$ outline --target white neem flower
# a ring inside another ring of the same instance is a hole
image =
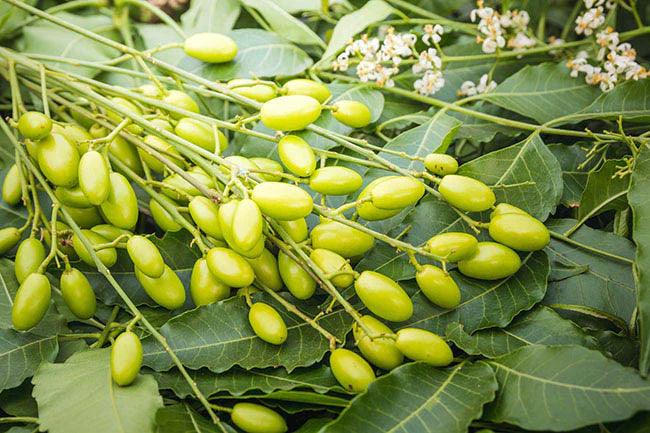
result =
[[[347,52],[343,52],[337,57],[336,61],[332,62],[332,67],[334,71],[347,71],[349,67],[349,56]]]
[[[419,58],[418,62],[412,66],[412,70],[414,74],[418,74],[424,71],[434,69],[439,69],[442,67],[442,63],[441,58],[437,55],[437,51],[433,48],[430,48],[427,50],[419,53]]]
[[[602,6],[598,6],[598,7],[590,9],[585,12],[581,15],[577,17],[575,21],[576,25],[575,30],[577,34],[583,34],[587,36],[591,35],[595,29],[599,28],[603,25],[605,21],[604,10]]]
[[[583,72],[583,68],[588,64],[588,53],[583,50],[578,52],[576,56],[568,61],[566,65],[571,71],[569,76],[576,78],[580,72]]]
[[[428,70],[421,79],[415,81],[414,86],[415,90],[419,93],[423,95],[431,95],[435,93],[439,90],[444,86],[445,81],[442,75],[441,71],[436,71]]]
[[[507,41],[507,46],[512,49],[516,51],[520,51],[535,46],[536,43],[535,40],[529,37],[525,33],[519,32],[512,38]]]
[[[475,95],[489,92],[495,89],[497,85],[495,81],[489,79],[488,74],[483,74],[479,80],[478,85],[471,81],[466,81],[462,83],[460,88],[457,93],[460,96],[473,96]]]
[[[436,44],[441,41],[441,36],[444,32],[443,27],[439,24],[434,25],[428,24],[423,27],[424,35],[422,36],[422,40],[426,45],[430,46],[432,42]]]

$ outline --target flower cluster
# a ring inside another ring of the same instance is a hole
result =
[[[584,0],[585,6],[587,7],[587,11],[577,17],[575,23],[576,23],[575,32],[580,35],[590,36],[597,29],[605,23],[605,11],[610,9],[614,6],[614,2],[603,0]]]
[[[478,21],[478,29],[480,34],[477,37],[477,43],[482,43],[482,51],[485,53],[494,53],[498,49],[506,47],[513,50],[518,51],[534,46],[536,41],[528,36],[528,26],[530,18],[526,11],[508,10],[501,14],[492,8],[484,6],[483,0],[478,0],[476,9],[472,10],[470,16],[472,22]]]
[[[472,96],[489,92],[495,89],[498,84],[494,81],[489,79],[488,73],[481,76],[478,85],[471,81],[466,81],[462,83],[460,88],[457,92],[458,96]]]

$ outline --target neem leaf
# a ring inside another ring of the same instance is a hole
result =
[[[58,341],[56,335],[48,336],[40,336],[28,333],[20,333],[10,329],[0,329],[0,391],[18,386],[22,383],[24,379],[32,376],[40,364],[45,361],[53,361],[58,351]]]
[[[192,0],[189,8],[181,17],[181,22],[185,31],[190,35],[202,32],[218,32],[223,33],[232,29],[239,16],[241,7],[238,0],[221,0],[217,1],[211,0]]]
[[[222,423],[223,429],[213,423],[195,411],[187,403],[182,403],[163,407],[159,409],[156,415],[156,424],[157,426],[156,433],[213,433],[234,432],[236,431],[226,424]]]

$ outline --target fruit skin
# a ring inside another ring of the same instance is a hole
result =
[[[22,183],[19,169],[17,165],[13,164],[6,174],[2,184],[2,200],[11,206],[17,205],[22,200]]]
[[[67,124],[62,127],[60,133],[66,137],[72,144],[76,145],[78,150],[81,155],[88,151],[88,141],[93,138],[86,129],[78,125],[74,124]]]
[[[439,336],[431,332],[422,329],[414,328],[403,328],[398,331],[395,343],[398,349],[407,357],[415,361],[421,361],[439,367],[443,367],[449,365],[453,360],[453,353],[447,343]]]
[[[175,272],[166,264],[164,270],[161,276],[157,278],[150,278],[137,268],[135,268],[135,275],[149,297],[159,305],[170,310],[174,310],[183,306],[185,302],[186,296],[185,290],[183,284]]]
[[[54,190],[55,195],[63,205],[80,209],[85,209],[93,207],[86,196],[81,189],[77,186],[73,187],[56,187],[55,192]]]
[[[310,255],[311,260],[326,274],[329,274],[341,271],[346,271],[350,274],[341,274],[331,279],[332,284],[336,287],[342,289],[351,285],[354,281],[353,269],[347,261],[340,255],[331,251],[324,249],[313,249]]]
[[[111,188],[109,169],[103,156],[98,151],[88,151],[82,155],[79,165],[78,174],[79,187],[92,205],[100,205],[108,198]]]
[[[334,103],[333,106],[332,115],[340,122],[352,128],[361,128],[366,126],[372,122],[372,115],[368,107],[364,104],[358,101],[352,100],[341,100]]]
[[[372,192],[375,187],[384,182],[397,177],[398,176],[383,176],[372,181],[362,190],[357,199],[359,202],[356,207],[358,215],[367,221],[374,221],[383,220],[394,216],[400,213],[403,209],[378,209],[372,202]]]
[[[175,220],[160,203],[152,198],[149,203],[149,207],[152,217],[157,225],[165,232],[176,232],[182,229],[182,226],[177,222]],[[172,200],[163,196],[159,200],[167,202],[171,205],[177,205]]]
[[[231,414],[231,419],[236,426],[247,433],[285,433],[288,429],[285,420],[276,412],[271,409],[261,405],[246,402],[234,404]]]
[[[487,185],[480,181],[469,177],[452,174],[443,177],[438,186],[438,190],[445,200],[462,211],[479,212],[484,211],[492,207],[496,200],[494,193]]]
[[[494,210],[490,213],[490,219],[493,219],[499,215],[516,213],[517,214],[529,215],[528,213],[521,209],[515,206],[511,205],[507,203],[500,203],[495,206]]]
[[[232,79],[227,84],[232,92],[257,101],[260,102],[265,102],[274,98],[277,96],[275,88],[269,85],[261,83],[256,80],[248,79]]]
[[[76,147],[72,144],[62,135],[54,133],[47,136],[40,141],[38,145],[38,164],[45,177],[55,185],[67,187],[73,186],[77,183],[78,177],[79,153]]]
[[[435,153],[426,155],[424,162],[425,168],[430,172],[436,175],[444,176],[456,173],[458,169],[458,161],[453,157],[451,155]]]
[[[268,172],[273,172],[281,174],[284,170],[281,164],[271,159],[262,157],[253,157],[249,159],[261,170]],[[283,178],[279,175],[276,175],[268,173],[257,173],[258,176],[264,180],[269,181],[279,181]]]
[[[140,160],[138,152],[135,146],[118,135],[109,145],[109,153],[115,157],[128,167],[131,170],[138,174],[143,174],[143,169]]]
[[[310,236],[313,248],[323,248],[334,252],[345,258],[350,258],[364,254],[374,246],[374,237],[359,230],[336,221],[326,221],[320,223],[312,229]]]
[[[315,293],[316,287],[316,281],[297,263],[290,257],[281,250],[278,255],[278,264],[281,277],[284,283],[291,294],[298,299],[302,300],[309,299]]]
[[[179,193],[178,190],[183,191],[186,195],[193,196],[197,196],[201,194],[197,188],[182,177],[178,173],[174,173],[163,179],[162,183],[169,186],[171,188],[163,188],[162,192],[169,197],[178,201],[185,201],[187,200],[186,196]],[[197,182],[208,188],[212,188],[215,185],[210,177],[198,167],[192,167],[185,173]]]
[[[331,93],[327,86],[312,80],[306,79],[293,79],[285,83],[281,88],[281,92],[286,95],[300,95],[309,96],[317,100],[318,102],[323,103],[331,97]]]
[[[446,232],[435,235],[427,241],[426,248],[431,253],[444,258],[449,262],[453,263],[469,257],[475,253],[477,249],[478,241],[475,237],[470,234],[459,232]]]
[[[550,233],[544,224],[535,218],[527,214],[515,213],[504,213],[491,219],[489,226],[489,234],[495,241],[517,250],[524,251],[534,251],[542,249],[550,242]]]
[[[18,121],[18,129],[23,137],[33,140],[38,140],[48,135],[52,128],[52,120],[44,114],[36,111],[30,111],[21,115]]]
[[[456,307],[460,304],[461,294],[458,286],[451,276],[442,269],[430,264],[424,264],[416,274],[416,281],[423,294],[433,303],[443,308],[451,309]]]
[[[107,221],[117,227],[130,230],[136,225],[139,213],[136,195],[128,180],[122,175],[118,173],[111,173],[109,178],[111,186],[111,190],[107,198],[100,206],[102,213]]]
[[[223,236],[226,242],[232,249],[234,251],[240,255],[247,258],[255,258],[262,254],[264,247],[264,236],[260,236],[256,244],[250,249],[246,249],[240,248],[239,244],[234,240],[233,233],[233,227],[236,226],[235,221],[235,216],[240,202],[236,200],[232,200],[222,204],[219,208],[219,224],[221,228]]]
[[[458,262],[458,268],[461,273],[469,277],[485,280],[495,280],[504,278],[512,275],[518,271],[521,266],[521,261],[517,253],[508,247],[494,242],[479,242],[477,250],[473,255],[464,260]]]
[[[169,90],[166,95],[162,98],[162,102],[166,103],[175,107],[181,109],[195,113],[199,113],[200,110],[198,105],[193,98],[186,93],[176,90]],[[170,112],[171,117],[175,119],[179,119],[185,116],[180,113],[174,112]]]
[[[136,267],[144,274],[151,278],[157,278],[161,277],[165,269],[165,263],[159,250],[151,240],[143,236],[137,235],[129,238],[126,245],[128,254]]]
[[[119,237],[125,235],[132,235],[131,231],[119,228],[114,226],[110,224],[100,224],[91,228],[90,230],[104,237],[109,241],[113,241]]]
[[[295,242],[301,242],[305,240],[309,237],[309,232],[306,220],[304,218],[300,218],[295,220],[279,221],[278,223]]]
[[[216,147],[214,133],[212,127],[207,123],[191,118],[181,118],[176,125],[174,131],[178,136],[196,145],[201,147],[210,152],[214,152]],[[228,146],[228,140],[224,133],[217,129],[217,136],[220,151],[223,152]]]
[[[74,250],[82,261],[91,266],[96,267],[95,263],[90,254],[83,244],[80,238],[75,234],[72,238],[73,246]],[[117,260],[117,253],[115,248],[105,248],[95,252],[102,263],[109,268],[115,264]],[[93,246],[100,244],[108,243],[109,240],[98,234],[90,230],[84,229],[81,232]]]
[[[105,222],[104,221],[97,207],[79,208],[64,205],[63,208],[71,217],[79,227],[86,229],[102,223]]]
[[[287,338],[287,327],[284,321],[278,312],[274,308],[267,304],[260,302],[253,304],[250,308],[248,316],[248,320],[256,335],[263,340],[271,344],[279,345],[285,342]]]
[[[190,292],[193,302],[197,306],[207,305],[227,298],[230,294],[230,288],[216,278],[210,271],[206,259],[202,258],[195,262],[192,271],[190,281]]]
[[[321,113],[321,106],[319,101],[309,96],[299,95],[293,95],[289,96],[282,96],[271,100],[263,104],[260,113],[262,123],[266,126],[271,129],[282,131],[289,131],[302,130],[310,124],[317,120]]]
[[[120,108],[128,113],[138,115],[142,115],[142,110],[136,105],[130,101],[124,98],[120,97],[112,97],[111,100],[112,104]],[[124,120],[125,116],[120,113],[116,111],[110,110],[106,110],[106,116],[116,124],[118,124]],[[125,129],[137,135],[142,134],[142,127],[138,125],[133,123],[129,123]]]
[[[69,268],[62,273],[60,280],[60,291],[67,306],[74,315],[80,319],[85,320],[89,319],[95,315],[96,309],[96,296],[88,280],[82,272],[75,268]]]
[[[288,171],[299,177],[308,177],[313,173],[316,168],[316,157],[312,148],[305,140],[298,136],[294,135],[285,135],[278,143],[278,152],[280,159]]]
[[[185,53],[189,56],[207,63],[223,63],[231,61],[236,57],[238,50],[237,45],[233,39],[225,35],[218,33],[210,33],[206,32],[195,34],[186,39],[183,46]]]
[[[143,140],[143,142],[157,151],[164,152],[162,155],[181,167],[185,167],[185,163],[182,157],[174,147],[166,141],[154,135],[146,135]],[[152,170],[157,173],[163,173],[166,165],[144,149],[138,147],[138,152],[143,162]]]
[[[424,184],[416,179],[404,176],[396,176],[378,184],[369,192],[372,199],[372,204],[378,208],[384,210],[391,210],[402,209],[416,203],[425,194]]]
[[[4,254],[11,249],[17,244],[21,237],[21,233],[17,228],[11,227],[8,227],[0,229],[0,255]]]
[[[268,249],[264,248],[263,252],[258,258],[246,259],[253,269],[256,279],[272,290],[277,291],[281,290],[283,286],[283,282],[279,271],[278,262],[276,258]]]
[[[230,229],[233,241],[237,249],[246,250],[251,250],[259,241],[262,236],[263,226],[263,219],[260,209],[254,201],[250,199],[243,199],[237,203],[233,216],[233,224]]]
[[[338,166],[330,166],[317,169],[311,176],[309,185],[312,190],[325,195],[345,195],[350,194],[356,191],[362,186],[363,180],[361,176],[355,171],[346,167]]]
[[[30,329],[37,325],[44,317],[49,307],[51,298],[51,287],[48,279],[43,274],[33,273],[26,277],[19,287],[13,302],[12,311],[12,323],[14,328],[19,331],[25,331]]]
[[[405,291],[393,280],[379,273],[372,271],[363,271],[354,283],[355,291],[365,306],[376,315],[388,321],[397,322],[408,320],[413,315],[413,305],[411,300]]]
[[[365,333],[356,321],[353,326],[353,334],[358,348],[362,354],[369,362],[378,367],[385,370],[390,370],[402,364],[404,357],[402,353],[398,350],[393,339],[389,338],[376,338],[373,340]],[[392,330],[380,321],[369,315],[365,315],[360,319],[375,335],[380,334],[385,334],[389,335],[393,334]]]
[[[329,362],[333,374],[339,383],[348,391],[355,393],[359,393],[365,391],[370,384],[375,380],[376,376],[370,365],[360,356],[354,352],[343,348],[339,348],[332,351]]]
[[[223,232],[220,225],[218,216],[219,208],[215,203],[206,197],[202,196],[195,196],[190,202],[188,207],[191,217],[200,229],[208,235],[218,240],[224,240]]]
[[[134,382],[138,375],[143,362],[143,352],[141,343],[139,337],[134,333],[130,331],[125,331],[116,338],[112,346],[111,351],[110,363],[112,380],[120,386],[127,386]]]
[[[279,221],[294,220],[305,217],[310,214],[313,208],[313,201],[310,195],[304,190],[297,186],[280,182],[264,182],[255,186],[251,195],[252,200],[256,203],[264,214]]]
[[[23,283],[29,275],[37,271],[37,270],[45,258],[46,254],[43,244],[36,238],[31,237],[21,242],[16,252],[14,269],[15,275],[19,283]]]
[[[245,259],[235,252],[227,248],[217,247],[209,250],[206,257],[210,271],[221,281],[229,287],[239,288],[251,285],[253,283],[255,276],[253,269]]]

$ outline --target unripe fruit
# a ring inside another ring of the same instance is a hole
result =
[[[143,170],[138,152],[135,146],[118,135],[109,145],[109,153],[125,165],[131,170],[138,174],[142,174]]]
[[[350,258],[364,254],[374,246],[374,239],[372,236],[352,227],[336,221],[326,221],[319,224],[313,228],[310,234],[311,242],[313,248],[323,248],[334,252],[345,258]]]
[[[517,250],[524,251],[534,251],[542,249],[550,242],[550,234],[545,225],[535,218],[527,214],[515,213],[505,213],[492,218],[489,224],[489,235],[496,241]]]
[[[449,365],[453,360],[453,354],[448,344],[439,336],[431,332],[422,329],[414,328],[403,328],[398,331],[395,343],[398,349],[407,357],[415,361],[421,361],[439,367],[443,367]]]
[[[200,111],[198,104],[194,100],[193,98],[186,93],[176,90],[171,90],[162,98],[162,102],[173,106],[180,109],[195,113],[199,113]],[[175,119],[179,119],[185,116],[183,114],[175,112],[168,113]]]
[[[385,370],[390,370],[402,364],[403,360],[403,354],[397,349],[394,339],[385,337],[371,339],[363,330],[359,324],[355,322],[353,326],[353,334],[358,348],[364,357],[371,363],[376,366]],[[380,321],[369,315],[366,315],[360,318],[364,325],[372,331],[373,335],[392,335],[393,331]]]
[[[274,160],[268,158],[260,157],[254,157],[249,160],[256,165],[258,169],[269,173],[257,173],[258,176],[264,180],[268,181],[272,181],[276,182],[282,180],[282,176],[279,175],[285,172],[281,164]],[[271,174],[276,173],[278,174]]]
[[[311,251],[310,258],[326,275],[342,271],[348,272],[348,274],[342,274],[334,277],[330,280],[334,286],[341,289],[350,286],[354,281],[354,277],[353,270],[348,261],[338,254],[325,249],[318,249],[318,248]]]
[[[281,161],[288,170],[295,175],[301,177],[308,177],[313,173],[316,167],[316,157],[312,148],[305,140],[298,136],[294,135],[286,135],[279,140],[278,145],[278,153]]]
[[[79,237],[75,234],[72,239],[74,250],[82,261],[91,266],[96,267],[95,263],[91,255],[85,247]],[[99,259],[104,265],[109,268],[115,264],[117,260],[117,253],[115,248],[105,248],[95,252]],[[109,240],[98,234],[90,230],[85,229],[81,231],[84,237],[89,241],[92,246],[108,243]]]
[[[37,325],[44,317],[49,307],[51,298],[51,287],[48,279],[43,274],[31,273],[24,280],[20,285],[16,293],[12,307],[12,323],[14,328],[19,331],[25,331],[30,329]]]
[[[365,306],[376,315],[386,320],[397,322],[408,320],[412,316],[413,310],[413,304],[407,293],[393,280],[379,273],[372,271],[363,271],[354,283],[355,291]]]
[[[318,102],[323,103],[331,97],[331,92],[325,84],[308,79],[292,79],[284,84],[281,89],[282,93],[286,95],[300,95],[309,96],[317,100]]]
[[[227,298],[230,294],[230,288],[215,277],[210,271],[206,259],[202,258],[195,262],[192,271],[190,281],[190,292],[193,302],[197,306],[207,305]]]
[[[180,137],[196,145],[201,147],[210,152],[214,152],[216,147],[215,144],[216,143],[215,136],[212,126],[204,122],[190,118],[181,118],[175,126],[174,132]],[[228,139],[221,131],[217,129],[217,139],[219,143],[219,149],[222,153],[228,146]]]
[[[500,215],[507,214],[516,214],[529,215],[528,213],[521,209],[515,206],[511,205],[507,203],[500,203],[495,206],[494,210],[490,213],[490,219],[493,219]]]
[[[77,148],[63,136],[59,134],[50,134],[41,140],[38,145],[38,163],[41,170],[47,179],[57,186],[74,186],[77,182],[78,176],[79,154]]]
[[[176,232],[182,229],[182,227],[166,209],[157,201],[152,198],[149,203],[149,206],[152,217],[157,226],[165,232]],[[158,198],[172,206],[176,206],[176,204],[169,198],[163,196]]]
[[[285,342],[287,337],[287,327],[284,321],[278,312],[271,306],[261,302],[256,302],[250,308],[248,316],[248,320],[256,335],[263,340],[271,344],[279,345]]]
[[[111,188],[110,177],[110,173],[104,157],[98,151],[87,151],[81,158],[79,165],[78,174],[79,186],[81,190],[87,198],[90,203],[94,205],[100,205],[108,198]]]
[[[282,131],[290,131],[301,130],[307,127],[308,125],[317,120],[321,113],[321,105],[317,100],[309,96],[296,95],[290,96],[282,96],[271,100],[263,104],[260,113],[262,123],[266,126],[271,129]]]
[[[42,113],[34,111],[30,111],[21,115],[18,122],[18,129],[21,134],[24,137],[31,140],[38,140],[48,135],[52,128],[52,121],[49,117]]]
[[[227,36],[219,33],[210,33],[207,32],[195,34],[186,39],[183,46],[185,53],[189,56],[207,63],[223,63],[231,61],[236,57],[238,49],[234,40]]]
[[[116,338],[112,346],[110,359],[111,375],[113,381],[120,386],[129,386],[137,377],[143,362],[143,352],[141,343],[139,337],[134,333],[130,331],[125,331]]]
[[[234,224],[231,227],[232,240],[238,249],[245,250],[250,250],[257,244],[262,236],[263,226],[263,219],[260,209],[254,201],[250,199],[244,199],[239,201],[233,215],[233,220]]]
[[[310,195],[306,191],[299,187],[294,185],[278,182],[264,182],[255,186],[251,195],[252,200],[257,204],[262,212],[266,215],[277,220],[294,220],[305,217],[310,214],[313,208],[313,201]]]
[[[302,300],[309,299],[315,293],[316,287],[316,282],[309,274],[309,273],[290,257],[281,250],[278,255],[278,264],[281,277],[285,285],[291,294],[298,299]]]
[[[416,281],[423,294],[433,303],[443,308],[451,309],[458,306],[461,298],[461,294],[457,284],[447,272],[433,265],[425,264],[416,272]]]
[[[74,124],[67,124],[61,128],[61,132],[58,132],[66,137],[70,142],[76,146],[78,150],[81,155],[88,151],[88,141],[94,139],[87,130],[78,125]]]
[[[253,283],[255,276],[253,269],[245,259],[235,252],[226,248],[217,247],[209,250],[206,258],[210,271],[221,281],[225,284],[230,287],[238,288],[248,286]]]
[[[93,125],[95,119],[88,117],[84,114],[81,113],[76,110],[70,110],[70,113],[73,119],[83,127],[87,129]],[[86,98],[80,98],[76,101],[83,102],[87,102]]]
[[[119,237],[125,235],[132,235],[131,231],[119,228],[114,226],[110,224],[100,224],[91,228],[90,230],[104,237],[109,241],[113,241]],[[122,241],[125,243],[126,239]]]
[[[444,199],[453,206],[463,211],[478,212],[485,211],[494,205],[496,198],[493,191],[487,185],[480,181],[469,177],[457,175],[448,175],[443,177],[438,186],[438,190]]]
[[[63,205],[80,209],[92,208],[93,206],[90,202],[87,197],[83,192],[78,186],[72,187],[60,187],[60,186],[55,189],[54,193],[57,198]]]
[[[130,230],[136,225],[138,218],[138,205],[135,193],[128,180],[122,175],[118,173],[111,173],[109,177],[111,188],[110,192],[105,201],[101,204],[100,208],[106,220],[117,227]]]
[[[426,248],[431,253],[441,257],[447,261],[453,263],[469,257],[475,253],[477,249],[478,241],[475,237],[470,234],[459,232],[446,232],[434,236],[427,241]]]
[[[278,291],[283,288],[283,282],[279,271],[278,262],[276,258],[268,249],[264,248],[263,252],[258,258],[246,259],[253,269],[255,274],[255,278],[271,290]]]
[[[424,162],[425,168],[430,172],[436,175],[440,176],[444,176],[456,173],[458,169],[458,163],[456,159],[450,155],[437,153],[433,153],[426,156]]]
[[[215,203],[206,197],[202,196],[196,196],[190,202],[188,207],[191,217],[198,227],[208,235],[218,240],[222,240],[224,239],[218,216],[219,208]]]
[[[95,294],[87,278],[82,272],[75,268],[70,268],[63,272],[60,279],[60,285],[61,293],[66,305],[75,316],[82,320],[86,320],[91,318],[95,315],[96,307],[96,299]]]
[[[174,128],[172,126],[167,120],[159,118],[155,118],[150,120],[150,123],[160,131],[163,131],[174,132]]]
[[[143,138],[144,143],[151,147],[156,151],[161,153],[162,156],[170,160],[177,165],[184,167],[185,163],[182,157],[174,147],[166,141],[154,135],[148,135]],[[165,169],[166,165],[144,149],[142,148],[138,148],[138,152],[143,162],[152,170],[157,173],[163,173]]]
[[[357,200],[359,202],[356,207],[358,215],[366,221],[375,221],[382,220],[393,217],[402,211],[402,209],[394,209],[390,210],[377,208],[372,202],[372,192],[374,188],[380,184],[396,177],[397,176],[384,176],[371,181],[360,193]]]
[[[318,169],[311,175],[309,185],[312,190],[325,195],[345,195],[353,193],[362,186],[363,180],[361,176],[355,171],[346,167],[338,166],[329,166]]]
[[[342,387],[350,392],[357,393],[365,391],[370,384],[376,379],[375,374],[370,365],[359,355],[347,349],[340,348],[332,351],[329,362],[333,374]]]
[[[282,221],[278,221],[279,224],[285,231],[294,242],[301,242],[307,239],[309,235],[309,232],[306,220],[303,218],[299,218],[301,219]]]
[[[372,199],[372,204],[378,208],[384,210],[391,210],[402,209],[416,203],[423,196],[425,191],[423,183],[413,178],[402,176],[396,176],[379,183],[369,192]]]
[[[43,244],[36,238],[31,237],[21,242],[16,252],[14,269],[15,275],[19,283],[21,283],[31,274],[37,271],[37,270],[45,258],[46,254]]]
[[[517,253],[508,247],[494,242],[479,242],[477,250],[473,255],[464,260],[458,262],[458,268],[461,273],[469,277],[485,280],[495,280],[504,278],[512,275],[518,271],[521,265],[521,261]]]
[[[246,402],[235,404],[231,413],[231,419],[236,426],[247,433],[285,433],[288,429],[285,420],[276,412],[264,406]]]
[[[19,169],[17,165],[13,164],[7,173],[2,184],[2,200],[11,206],[17,205],[22,200],[22,183]]]
[[[124,98],[120,97],[111,98],[112,105],[116,106],[130,114],[138,115],[142,115],[142,110],[136,105],[130,101]],[[125,119],[125,115],[119,112],[111,110],[107,110],[106,113],[107,117],[112,121],[117,124],[121,122]],[[126,129],[134,134],[138,135],[142,133],[142,127],[133,123],[129,123]]]
[[[266,84],[260,83],[256,80],[246,79],[234,79],[226,83],[232,92],[259,102],[265,102],[276,97],[276,91],[274,87]]]
[[[233,238],[233,227],[236,226],[235,221],[235,215],[240,201],[232,200],[222,204],[219,209],[219,215],[218,219],[222,232],[222,234],[226,242],[235,252],[244,257],[249,258],[256,258],[262,254],[264,247],[264,236],[260,236],[256,244],[250,249],[246,249],[240,248]]]
[[[135,268],[135,274],[137,279],[140,283],[149,297],[159,305],[170,310],[174,310],[183,306],[185,302],[186,296],[185,290],[183,284],[175,272],[166,264],[162,274],[159,278],[151,278],[144,274],[139,268]]]
[[[79,227],[84,229],[93,227],[94,226],[103,223],[104,221],[97,207],[81,208],[77,208],[63,205],[63,208],[71,217]]]
[[[137,235],[129,238],[126,245],[128,253],[136,268],[146,275],[151,278],[159,278],[164,273],[165,264],[160,252],[154,243],[149,239],[143,236]]]
[[[352,128],[361,128],[367,126],[372,120],[372,115],[368,107],[364,104],[358,101],[352,100],[342,100],[334,103],[332,111],[333,116],[340,122]]]
[[[21,237],[21,233],[17,228],[11,227],[7,227],[0,230],[0,255],[4,254],[11,249],[17,244]]]
[[[144,95],[145,96],[152,98],[158,98],[162,96],[162,92],[160,88],[157,86],[153,84],[145,84],[135,88],[134,91],[135,91]]]

